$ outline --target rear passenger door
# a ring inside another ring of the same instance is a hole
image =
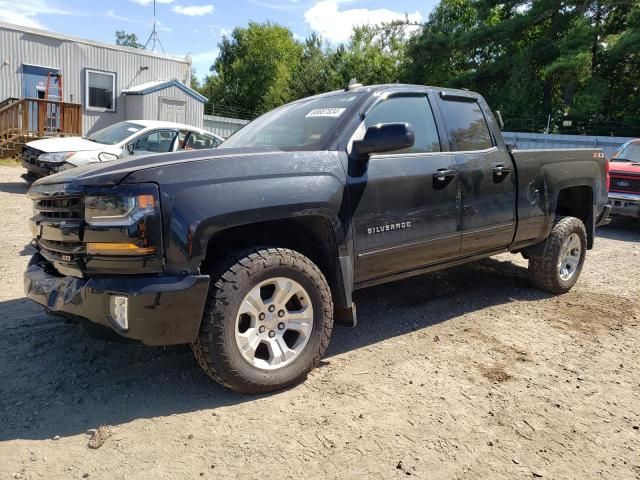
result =
[[[485,252],[508,246],[512,241],[515,229],[515,175],[512,157],[505,148],[499,149],[477,98],[442,94],[437,98],[446,129],[451,151],[455,153],[455,168],[458,176],[460,192],[460,224],[462,235],[460,256]]]

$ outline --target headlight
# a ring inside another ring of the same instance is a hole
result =
[[[51,167],[52,171],[56,173],[71,169],[71,168],[75,168],[76,166],[70,163],[65,162],[61,164]]]
[[[146,214],[154,213],[156,209],[156,200],[154,196],[149,194],[131,196],[121,195],[89,196],[85,197],[85,218],[86,222],[92,225],[98,225],[119,226],[130,225]]]
[[[40,155],[38,158],[39,161],[44,161],[54,163],[62,163],[77,152],[59,152],[57,153],[49,153]]]

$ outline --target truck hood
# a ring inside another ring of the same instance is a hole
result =
[[[633,174],[640,174],[640,163],[624,162],[610,162],[610,173],[612,174],[616,173]]]
[[[132,173],[147,169],[164,167],[178,164],[202,161],[212,161],[234,157],[234,160],[242,161],[242,157],[252,157],[258,154],[275,154],[279,152],[285,155],[289,154],[272,147],[251,147],[247,148],[223,148],[180,152],[133,157],[101,163],[95,163],[69,169],[56,174],[44,177],[36,181],[33,185],[41,185],[67,183],[73,183],[79,186],[112,186],[119,183]]]
[[[52,138],[37,140],[27,143],[28,146],[37,149],[46,153],[77,151],[87,151],[102,150],[110,146],[87,140],[81,137],[65,137],[63,138]]]

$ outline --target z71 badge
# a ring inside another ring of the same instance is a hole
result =
[[[369,235],[387,232],[397,230],[409,228],[412,226],[410,221],[406,221],[408,222],[403,222],[388,224],[383,225],[375,227],[367,228],[367,235]]]

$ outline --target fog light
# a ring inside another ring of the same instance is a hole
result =
[[[110,312],[113,319],[122,330],[128,330],[128,298],[124,296],[110,296]]]

